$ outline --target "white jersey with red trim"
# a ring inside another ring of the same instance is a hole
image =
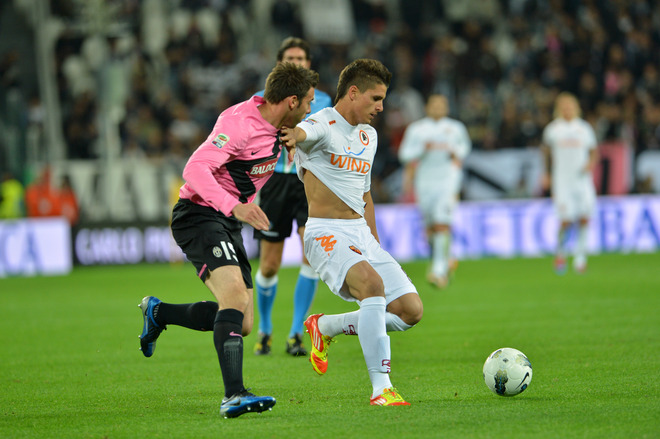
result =
[[[370,190],[372,166],[377,147],[377,132],[371,125],[365,124],[351,125],[333,108],[325,108],[299,124],[298,127],[305,131],[307,138],[297,145],[295,156],[298,176],[303,181],[303,169],[309,170],[350,208],[360,215],[364,217],[364,194]]]
[[[460,191],[461,169],[456,168],[451,159],[451,153],[462,162],[471,151],[472,145],[465,125],[460,121],[447,117],[437,120],[430,117],[426,117],[412,123],[407,127],[398,152],[399,160],[403,163],[418,162],[415,174],[415,184],[417,192],[434,191],[441,188],[445,188],[452,192]]]
[[[596,136],[590,124],[581,118],[575,118],[569,121],[562,118],[556,118],[543,131],[543,143],[551,148],[552,156],[552,172],[553,186],[559,186],[563,185],[570,186],[577,184],[591,184],[591,175],[583,171],[589,160],[589,152],[597,146]]]
[[[543,131],[543,143],[551,149],[552,159],[552,196],[558,215],[562,220],[569,221],[590,217],[595,205],[596,196],[592,173],[586,170],[586,166],[590,158],[590,151],[597,147],[597,140],[593,129],[589,123],[580,118],[575,118],[569,121],[562,118],[555,118]]]

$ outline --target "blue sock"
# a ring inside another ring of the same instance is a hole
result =
[[[318,275],[309,265],[302,264],[294,293],[294,306],[292,322],[289,338],[293,337],[296,333],[303,334],[303,325],[314,298],[319,280]]]
[[[278,279],[277,275],[270,278],[264,277],[259,270],[256,276],[257,303],[259,314],[259,331],[264,334],[272,334],[272,330],[273,328],[271,315],[274,302],[276,296]]]

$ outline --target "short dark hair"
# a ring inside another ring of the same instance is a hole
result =
[[[353,85],[357,86],[360,91],[364,92],[378,84],[383,84],[387,87],[389,87],[392,75],[390,71],[379,61],[372,59],[357,59],[344,68],[340,74],[335,101],[335,105],[347,93],[349,88]]]
[[[290,96],[296,95],[300,101],[306,96],[310,88],[316,87],[319,81],[319,76],[317,72],[288,62],[284,63],[278,63],[267,77],[264,98],[271,103],[278,103]]]
[[[296,37],[288,37],[283,40],[278,50],[277,55],[277,59],[280,63],[283,59],[285,51],[291,48],[298,48],[302,49],[305,53],[307,60],[310,60],[310,47],[308,43],[304,40],[300,38]]]

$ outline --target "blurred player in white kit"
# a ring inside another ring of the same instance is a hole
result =
[[[592,173],[598,159],[596,135],[591,125],[581,118],[581,110],[575,96],[566,92],[558,94],[555,104],[554,120],[545,127],[543,134],[543,147],[546,157],[546,166],[547,174],[545,180],[547,185],[551,174],[551,192],[554,205],[560,222],[557,239],[554,267],[557,274],[565,274],[567,267],[567,255],[569,231],[573,225],[577,225],[577,239],[573,248],[573,267],[577,273],[583,273],[587,267],[587,245],[589,221],[595,206],[596,196]]]
[[[403,184],[403,193],[407,194],[414,188],[416,199],[423,218],[431,245],[431,266],[427,276],[429,282],[439,288],[448,286],[450,272],[455,269],[456,261],[451,259],[451,231],[454,210],[458,201],[461,184],[463,161],[473,147],[466,128],[462,122],[448,117],[449,107],[447,97],[434,93],[428,99],[426,109],[427,116],[410,124],[406,130],[399,151],[399,159],[405,166]]]

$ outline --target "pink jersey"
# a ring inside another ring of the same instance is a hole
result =
[[[190,157],[183,171],[184,184],[181,188],[179,194],[181,198],[188,199],[197,204],[213,208],[231,217],[233,208],[240,203],[248,203],[253,201],[258,190],[263,186],[274,171],[281,149],[278,137],[278,130],[263,118],[257,108],[266,102],[262,97],[254,96],[250,100],[242,102],[227,109],[220,114],[212,131],[208,137]]]

